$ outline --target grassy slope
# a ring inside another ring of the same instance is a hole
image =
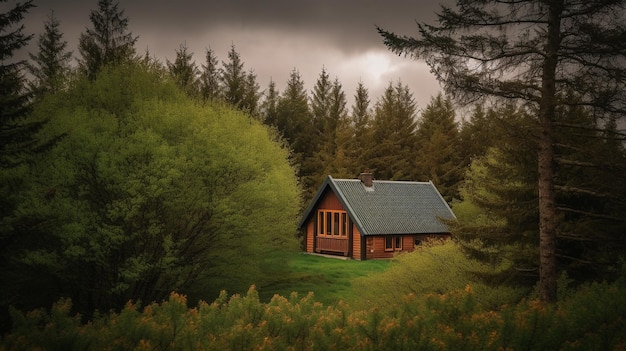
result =
[[[293,292],[297,292],[301,297],[313,291],[316,300],[326,304],[333,304],[340,300],[351,301],[359,293],[352,289],[351,281],[355,278],[383,271],[389,266],[389,261],[385,260],[355,261],[324,257],[301,253],[289,253],[272,258],[268,263],[267,270],[273,272],[273,279],[258,287],[261,299],[267,301],[275,294],[287,297]]]

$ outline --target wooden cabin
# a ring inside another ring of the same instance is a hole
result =
[[[444,221],[457,218],[432,182],[390,181],[374,180],[372,174],[366,171],[360,175],[358,179],[335,179],[328,175],[304,213],[298,227],[305,232],[306,244],[306,252],[345,256],[359,260],[391,258],[395,253],[412,251],[424,241],[434,238],[447,238],[451,235]]]

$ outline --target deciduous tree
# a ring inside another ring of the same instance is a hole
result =
[[[129,300],[153,301],[162,299],[174,290],[200,297],[215,296],[222,288],[235,292],[264,280],[261,262],[264,256],[279,250],[297,248],[295,237],[299,195],[294,173],[287,160],[288,153],[272,140],[268,129],[241,112],[221,104],[199,105],[179,91],[174,84],[164,82],[161,75],[138,64],[104,67],[96,80],[80,79],[68,91],[50,96],[37,105],[33,114],[51,116],[51,120],[41,132],[42,136],[64,132],[67,136],[33,162],[27,177],[29,186],[17,212],[16,240],[12,243],[11,266],[3,269],[19,272],[27,281],[19,289],[25,294],[12,297],[22,306],[47,300],[46,305],[62,296],[71,297],[79,310],[87,316],[95,309],[106,310],[119,307]],[[39,290],[31,293],[25,288],[39,284]]]

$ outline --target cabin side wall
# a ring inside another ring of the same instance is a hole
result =
[[[423,243],[433,240],[444,240],[450,238],[450,234],[410,234],[406,235],[401,235],[402,239],[402,250],[386,250],[385,245],[385,238],[389,235],[373,235],[364,237],[366,244],[366,259],[387,259],[392,258],[395,254],[403,252],[412,252]],[[396,235],[390,235],[395,237]]]
[[[362,237],[360,232],[355,224],[351,222],[352,232],[352,257],[355,259],[359,260],[363,260],[364,259],[361,255],[361,239]]]

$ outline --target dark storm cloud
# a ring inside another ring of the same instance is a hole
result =
[[[129,2],[126,8],[129,13],[134,14],[133,21],[141,27],[157,23],[174,31],[189,34],[204,32],[208,28],[230,27],[234,30],[259,28],[270,29],[287,34],[307,35],[321,38],[347,51],[356,50],[371,46],[381,46],[381,41],[375,30],[375,25],[403,32],[411,33],[415,31],[415,21],[432,20],[438,6],[430,2],[418,1],[359,1],[355,0],[345,1],[243,1],[207,1],[190,4],[185,1],[176,1],[157,2],[146,7],[138,1]]]
[[[276,81],[280,89],[292,69],[298,69],[309,88],[324,67],[333,79],[337,77],[343,85],[348,97],[352,97],[358,81],[363,81],[370,91],[371,101],[375,101],[389,82],[400,79],[413,90],[420,105],[424,107],[430,96],[438,92],[438,87],[425,65],[395,56],[387,51],[376,31],[376,25],[395,32],[410,35],[416,32],[416,22],[432,22],[439,7],[437,0],[423,1],[389,0],[299,1],[278,0],[264,1],[243,0],[229,1],[200,1],[182,0],[176,1],[120,0],[119,5],[129,19],[129,30],[140,37],[136,48],[140,54],[147,50],[162,61],[175,59],[175,51],[184,42],[193,53],[197,64],[203,63],[205,50],[210,47],[222,61],[227,60],[228,49],[234,44],[247,69],[254,69],[260,85],[265,88],[270,79]],[[38,33],[43,30],[43,22],[52,9],[60,22],[64,36],[77,57],[76,44],[80,33],[90,26],[89,12],[97,7],[97,0],[35,0],[37,8],[32,10],[27,20],[27,31]]]

